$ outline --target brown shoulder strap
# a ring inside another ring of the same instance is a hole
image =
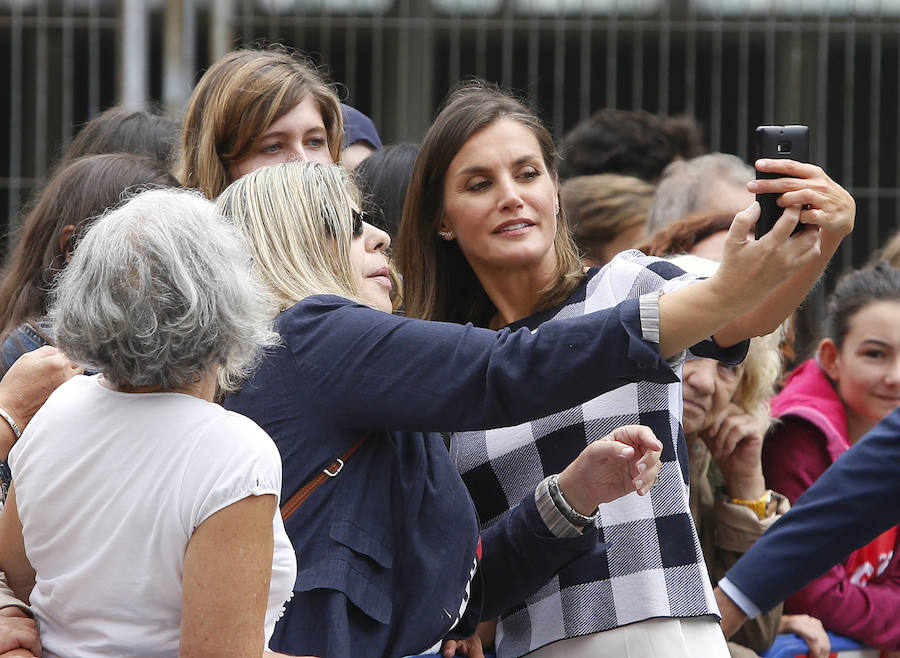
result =
[[[303,486],[287,501],[281,506],[281,513],[283,521],[287,521],[290,516],[294,513],[310,494],[320,485],[328,479],[336,477],[343,468],[345,463],[352,455],[369,437],[371,433],[367,433],[358,441],[350,447],[339,457],[321,472]]]

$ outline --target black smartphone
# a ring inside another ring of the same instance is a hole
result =
[[[789,159],[800,162],[809,162],[809,127],[802,125],[789,125],[785,126],[758,126],[755,133],[756,151],[756,158],[779,159]],[[784,211],[775,203],[780,194],[757,194],[756,199],[762,209],[756,225],[756,235],[757,239],[769,231]],[[756,171],[757,179],[780,178],[780,174],[768,173]],[[792,234],[803,229],[802,223],[797,226]]]

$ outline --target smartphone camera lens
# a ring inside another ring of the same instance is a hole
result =
[[[786,154],[791,152],[791,141],[781,141],[777,143],[776,148],[777,152],[782,154]]]

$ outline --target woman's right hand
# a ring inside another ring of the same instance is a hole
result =
[[[824,627],[819,619],[804,614],[792,615],[784,614],[781,618],[778,633],[794,633],[806,642],[809,649],[809,658],[828,658],[831,649],[830,640]]]
[[[27,424],[53,391],[62,383],[82,371],[76,366],[55,347],[46,346],[24,354],[17,359],[0,381],[0,406],[13,417],[20,429],[24,429]],[[0,457],[6,458],[0,451]]]
[[[16,656],[26,657],[41,656],[42,652],[36,622],[14,605],[0,609],[0,658]]]
[[[638,425],[626,425],[618,428],[604,437],[589,444],[559,475],[559,485],[568,503],[579,513],[590,515],[599,504],[608,502],[635,491],[644,496],[653,485],[659,472],[662,446],[649,427]]]
[[[746,310],[759,302],[800,268],[816,259],[820,253],[820,239],[817,230],[803,230],[792,237],[791,233],[800,219],[800,206],[787,207],[772,229],[758,240],[753,237],[753,229],[760,213],[759,204],[754,201],[750,206],[736,215],[730,227],[723,251],[723,259],[717,272],[709,279],[725,304],[730,303],[737,297]]]

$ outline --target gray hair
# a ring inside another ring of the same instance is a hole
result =
[[[687,160],[675,161],[667,165],[657,186],[648,217],[648,229],[649,235],[675,221],[695,213],[702,212],[708,200],[709,191],[715,189],[715,183],[724,183],[744,188],[749,181],[755,179],[755,170],[735,155],[723,153],[711,153]]]
[[[277,343],[277,335],[271,331],[274,302],[252,275],[246,248],[236,231],[224,222],[212,203],[194,191],[161,189],[141,193],[106,214],[90,229],[55,285],[50,312],[59,346],[75,363],[99,372],[114,385],[125,388],[158,387],[170,391],[190,384],[211,368],[216,368],[221,387],[232,390],[251,372],[264,347]]]

